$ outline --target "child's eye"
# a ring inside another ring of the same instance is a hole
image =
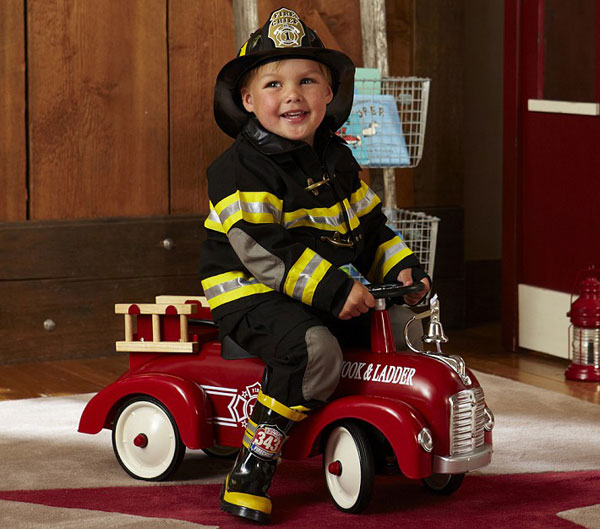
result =
[[[315,81],[311,78],[305,78],[301,80],[301,84],[310,84],[314,82]]]
[[[271,81],[266,84],[266,88],[275,88],[280,86],[280,83],[277,81]]]

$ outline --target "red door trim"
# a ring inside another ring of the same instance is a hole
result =
[[[538,0],[537,13],[537,66],[536,73],[537,77],[536,90],[536,99],[544,99],[544,74],[545,52],[545,47],[544,43],[545,35],[545,0]]]
[[[597,28],[600,28],[600,0],[596,0],[595,5],[595,26],[596,30],[595,35],[595,58],[596,63],[595,76],[595,101],[600,103],[600,67],[597,65],[600,61],[600,30]]]
[[[503,143],[503,201],[502,272],[502,335],[503,347],[515,352],[518,346],[518,300],[519,260],[518,233],[520,205],[519,180],[519,141],[521,129],[520,100],[521,85],[520,74],[521,45],[520,38],[521,0],[505,0],[504,63],[504,120]]]

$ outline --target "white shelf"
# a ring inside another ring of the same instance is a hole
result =
[[[600,104],[598,103],[560,101],[537,99],[528,99],[528,110],[534,112],[558,113],[565,114],[581,115],[596,116],[600,115]]]

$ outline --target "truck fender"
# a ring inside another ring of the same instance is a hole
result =
[[[82,433],[96,434],[103,428],[112,429],[112,422],[119,408],[125,400],[134,396],[146,395],[154,398],[159,401],[169,410],[177,424],[183,442],[190,450],[214,445],[213,425],[210,421],[212,413],[210,404],[204,390],[191,381],[174,375],[156,374],[145,373],[126,377],[118,380],[105,388],[95,395],[85,407],[80,420],[78,431]]]
[[[383,397],[356,395],[341,398],[329,403],[296,426],[285,446],[283,456],[289,459],[302,459],[308,457],[324,431],[335,423],[354,420],[368,423],[381,432],[391,445],[402,473],[409,478],[419,479],[432,475],[432,454],[425,451],[417,442],[418,435],[427,424],[419,412],[411,406],[403,402]]]

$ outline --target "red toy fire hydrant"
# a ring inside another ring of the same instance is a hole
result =
[[[569,329],[569,343],[570,347],[569,356],[571,363],[564,374],[567,379],[574,380],[596,382],[600,381],[600,270],[593,266],[581,272],[578,290],[579,297],[573,302],[573,294],[571,298],[571,308],[567,314],[571,322]]]

